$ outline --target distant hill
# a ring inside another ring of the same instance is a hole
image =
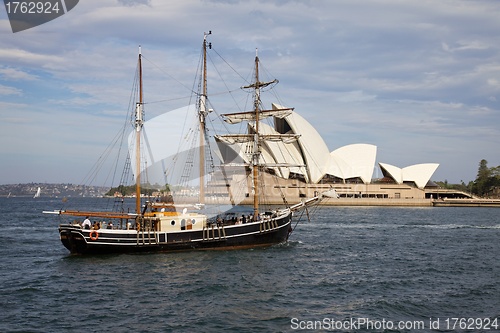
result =
[[[8,197],[9,195],[13,197],[18,196],[26,197],[29,196],[34,196],[39,186],[41,190],[41,197],[102,197],[110,188],[108,187],[92,186],[69,184],[58,184],[36,183],[26,183],[24,184],[14,184],[0,185],[0,197]]]

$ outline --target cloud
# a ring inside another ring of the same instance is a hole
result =
[[[60,56],[51,54],[46,54],[24,50],[16,48],[10,49],[0,49],[0,60],[6,63],[13,63],[21,65],[26,65],[36,67],[55,68],[54,64],[55,65],[59,64],[64,61]],[[50,52],[51,50],[47,48],[46,52]]]
[[[0,77],[2,77],[6,79],[7,80],[22,80],[27,81],[36,80],[39,78],[35,75],[33,75],[27,72],[13,68],[7,67],[0,67]]]
[[[16,88],[3,85],[0,84],[0,95],[13,95],[22,96],[22,94],[23,94],[21,90]]]
[[[126,6],[132,6],[145,5],[150,6],[151,4],[151,0],[118,0],[118,2]]]

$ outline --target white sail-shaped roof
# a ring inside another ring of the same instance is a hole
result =
[[[322,138],[313,126],[302,117],[295,112],[291,112],[290,114],[283,118],[295,134],[300,134],[298,141],[304,161],[307,166],[307,176],[309,182],[316,183],[318,182],[323,178],[330,166],[330,153],[325,143]],[[284,109],[284,107],[273,103],[272,105],[273,109]]]
[[[377,146],[369,144],[351,144],[339,148],[330,153],[331,159],[331,164],[328,173],[339,178],[344,179],[355,178],[359,177],[365,183],[370,183],[373,173],[376,157]]]
[[[279,165],[274,167],[276,174],[287,179],[292,172],[303,176],[306,182],[317,183],[327,174],[344,180],[358,178],[366,184],[370,183],[372,178],[376,160],[377,146],[369,144],[353,144],[340,147],[330,153],[325,143],[317,131],[303,118],[295,112],[276,104],[272,104],[273,109],[282,111],[275,114],[270,113],[266,116],[273,115],[275,122],[275,129],[261,122],[259,130],[262,136],[274,137],[278,138],[279,134],[289,134],[290,142],[262,140],[262,146],[263,160],[268,163],[274,163]],[[413,182],[420,188],[424,188],[439,165],[435,163],[417,164],[402,169],[386,163],[379,163],[384,175],[392,178],[396,183]],[[246,142],[251,138],[254,128],[251,117],[242,117],[232,122],[243,120],[250,120],[249,134],[229,139],[225,143],[225,149],[232,147],[228,152],[248,162],[249,158],[244,154]],[[284,164],[304,165],[307,167],[285,167]],[[295,142],[293,136],[297,135]]]
[[[333,151],[330,154],[330,166],[327,172],[327,174],[344,180],[347,179],[347,172],[351,167],[348,162],[339,156],[335,156]]]
[[[395,182],[399,184],[403,183],[403,180],[402,169],[398,167],[385,163],[379,163],[380,168],[381,168],[384,175],[387,176],[391,177]]]
[[[435,163],[425,163],[423,164],[419,164],[408,166],[403,169],[403,181],[412,181],[420,188],[424,188],[440,164]]]
[[[385,176],[389,176],[390,177],[399,184],[406,182],[413,182],[420,188],[424,188],[429,181],[436,169],[438,168],[439,164],[435,163],[428,163],[412,165],[401,169],[395,166],[389,164],[383,163],[379,163],[379,167],[380,166]]]

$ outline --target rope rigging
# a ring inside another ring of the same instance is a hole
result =
[[[217,167],[213,160],[217,157],[212,148],[215,142],[215,135],[219,133],[231,133],[230,124],[221,121],[221,115],[213,105],[212,98],[220,96],[230,95],[233,106],[238,112],[249,108],[242,108],[241,105],[248,106],[253,109],[253,100],[251,94],[243,94],[243,98],[236,94],[242,91],[241,87],[230,89],[230,85],[224,77],[223,72],[218,68],[217,63],[210,53],[207,58],[218,78],[219,86],[223,86],[225,90],[212,94],[203,101],[207,105],[205,121],[204,151],[208,161],[205,165],[204,175],[213,175]],[[184,147],[182,143],[195,145],[200,134],[200,129],[196,124],[196,120],[190,122],[191,112],[186,112],[182,126],[182,141],[176,148],[176,152],[170,165],[164,167],[163,175],[165,182],[174,180],[168,178],[182,170],[179,185],[186,185],[192,180],[196,178],[191,175],[194,168],[194,149]],[[199,109],[202,83],[201,71],[203,58],[200,57],[197,68],[195,78],[190,87],[178,80],[165,69],[152,62],[149,58],[142,56],[144,60],[188,91],[191,95],[187,96],[144,102],[143,105],[182,100],[189,100],[190,106],[195,98]],[[278,161],[285,161],[293,155],[293,144],[286,143],[279,145],[274,145],[272,158]],[[134,96],[138,93],[137,72],[129,104],[128,120],[133,118],[134,102]],[[119,184],[124,186],[130,178],[131,165],[129,155]],[[256,83],[264,91],[272,91],[277,98],[276,85],[278,81],[274,79],[267,84],[260,82]],[[238,196],[243,199],[248,188],[247,182],[241,179],[232,182],[232,186],[240,182],[243,186],[241,191],[233,189],[233,196]],[[234,69],[215,49],[211,48],[212,52],[218,56],[232,71],[248,85],[249,81]],[[258,177],[263,177],[271,171],[275,172],[277,176],[283,176],[282,170],[285,166],[267,167]],[[114,140],[113,146],[119,141],[126,142],[127,121]],[[239,133],[248,132],[254,125],[242,121],[239,126]],[[273,179],[280,196],[288,207],[286,197],[277,179]],[[275,128],[272,116],[262,121],[271,128]],[[144,175],[147,183],[148,168],[152,165],[143,165]],[[117,176],[118,164],[116,162],[112,184]],[[270,75],[265,67],[260,66],[265,77]],[[119,147],[119,153],[116,159],[118,161],[123,149],[123,142]],[[240,171],[248,177],[249,173],[244,166]],[[264,110],[263,101],[259,99],[259,109]],[[106,158],[112,151],[106,151],[101,158]],[[147,145],[147,138],[140,141],[142,145]],[[147,149],[141,149],[141,155],[146,154]],[[266,181],[262,178],[259,184],[266,184]],[[264,160],[268,158],[261,157],[263,162],[273,162]],[[266,193],[263,188],[259,193]],[[272,150],[266,146],[267,152]],[[184,158],[179,155],[186,153]],[[89,179],[93,180],[96,176],[93,176]],[[252,148],[248,153],[252,154]]]

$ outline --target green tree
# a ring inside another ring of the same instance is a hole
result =
[[[117,187],[112,188],[105,194],[108,196],[112,196],[117,192],[124,196],[129,196],[135,194],[136,189],[135,185],[126,186],[124,185],[120,185]],[[143,184],[141,187],[141,194],[149,196],[151,196],[153,192],[155,192],[162,189],[163,186],[163,191],[164,190],[169,190],[169,185],[162,186],[157,184],[153,185],[149,184]]]
[[[490,174],[491,172],[490,176],[495,178],[500,179],[500,166],[496,166],[498,167],[494,167],[490,168]]]
[[[479,162],[479,166],[475,182],[474,183],[474,192],[478,195],[483,196],[487,190],[488,178],[489,180],[490,175],[490,171],[488,168],[487,164],[487,160],[483,159]]]
[[[487,161],[484,159],[480,161],[476,180],[475,180],[473,188],[473,192],[478,195],[482,196],[486,195],[491,194],[495,187],[500,186],[500,166],[495,167],[491,168],[488,168]]]

